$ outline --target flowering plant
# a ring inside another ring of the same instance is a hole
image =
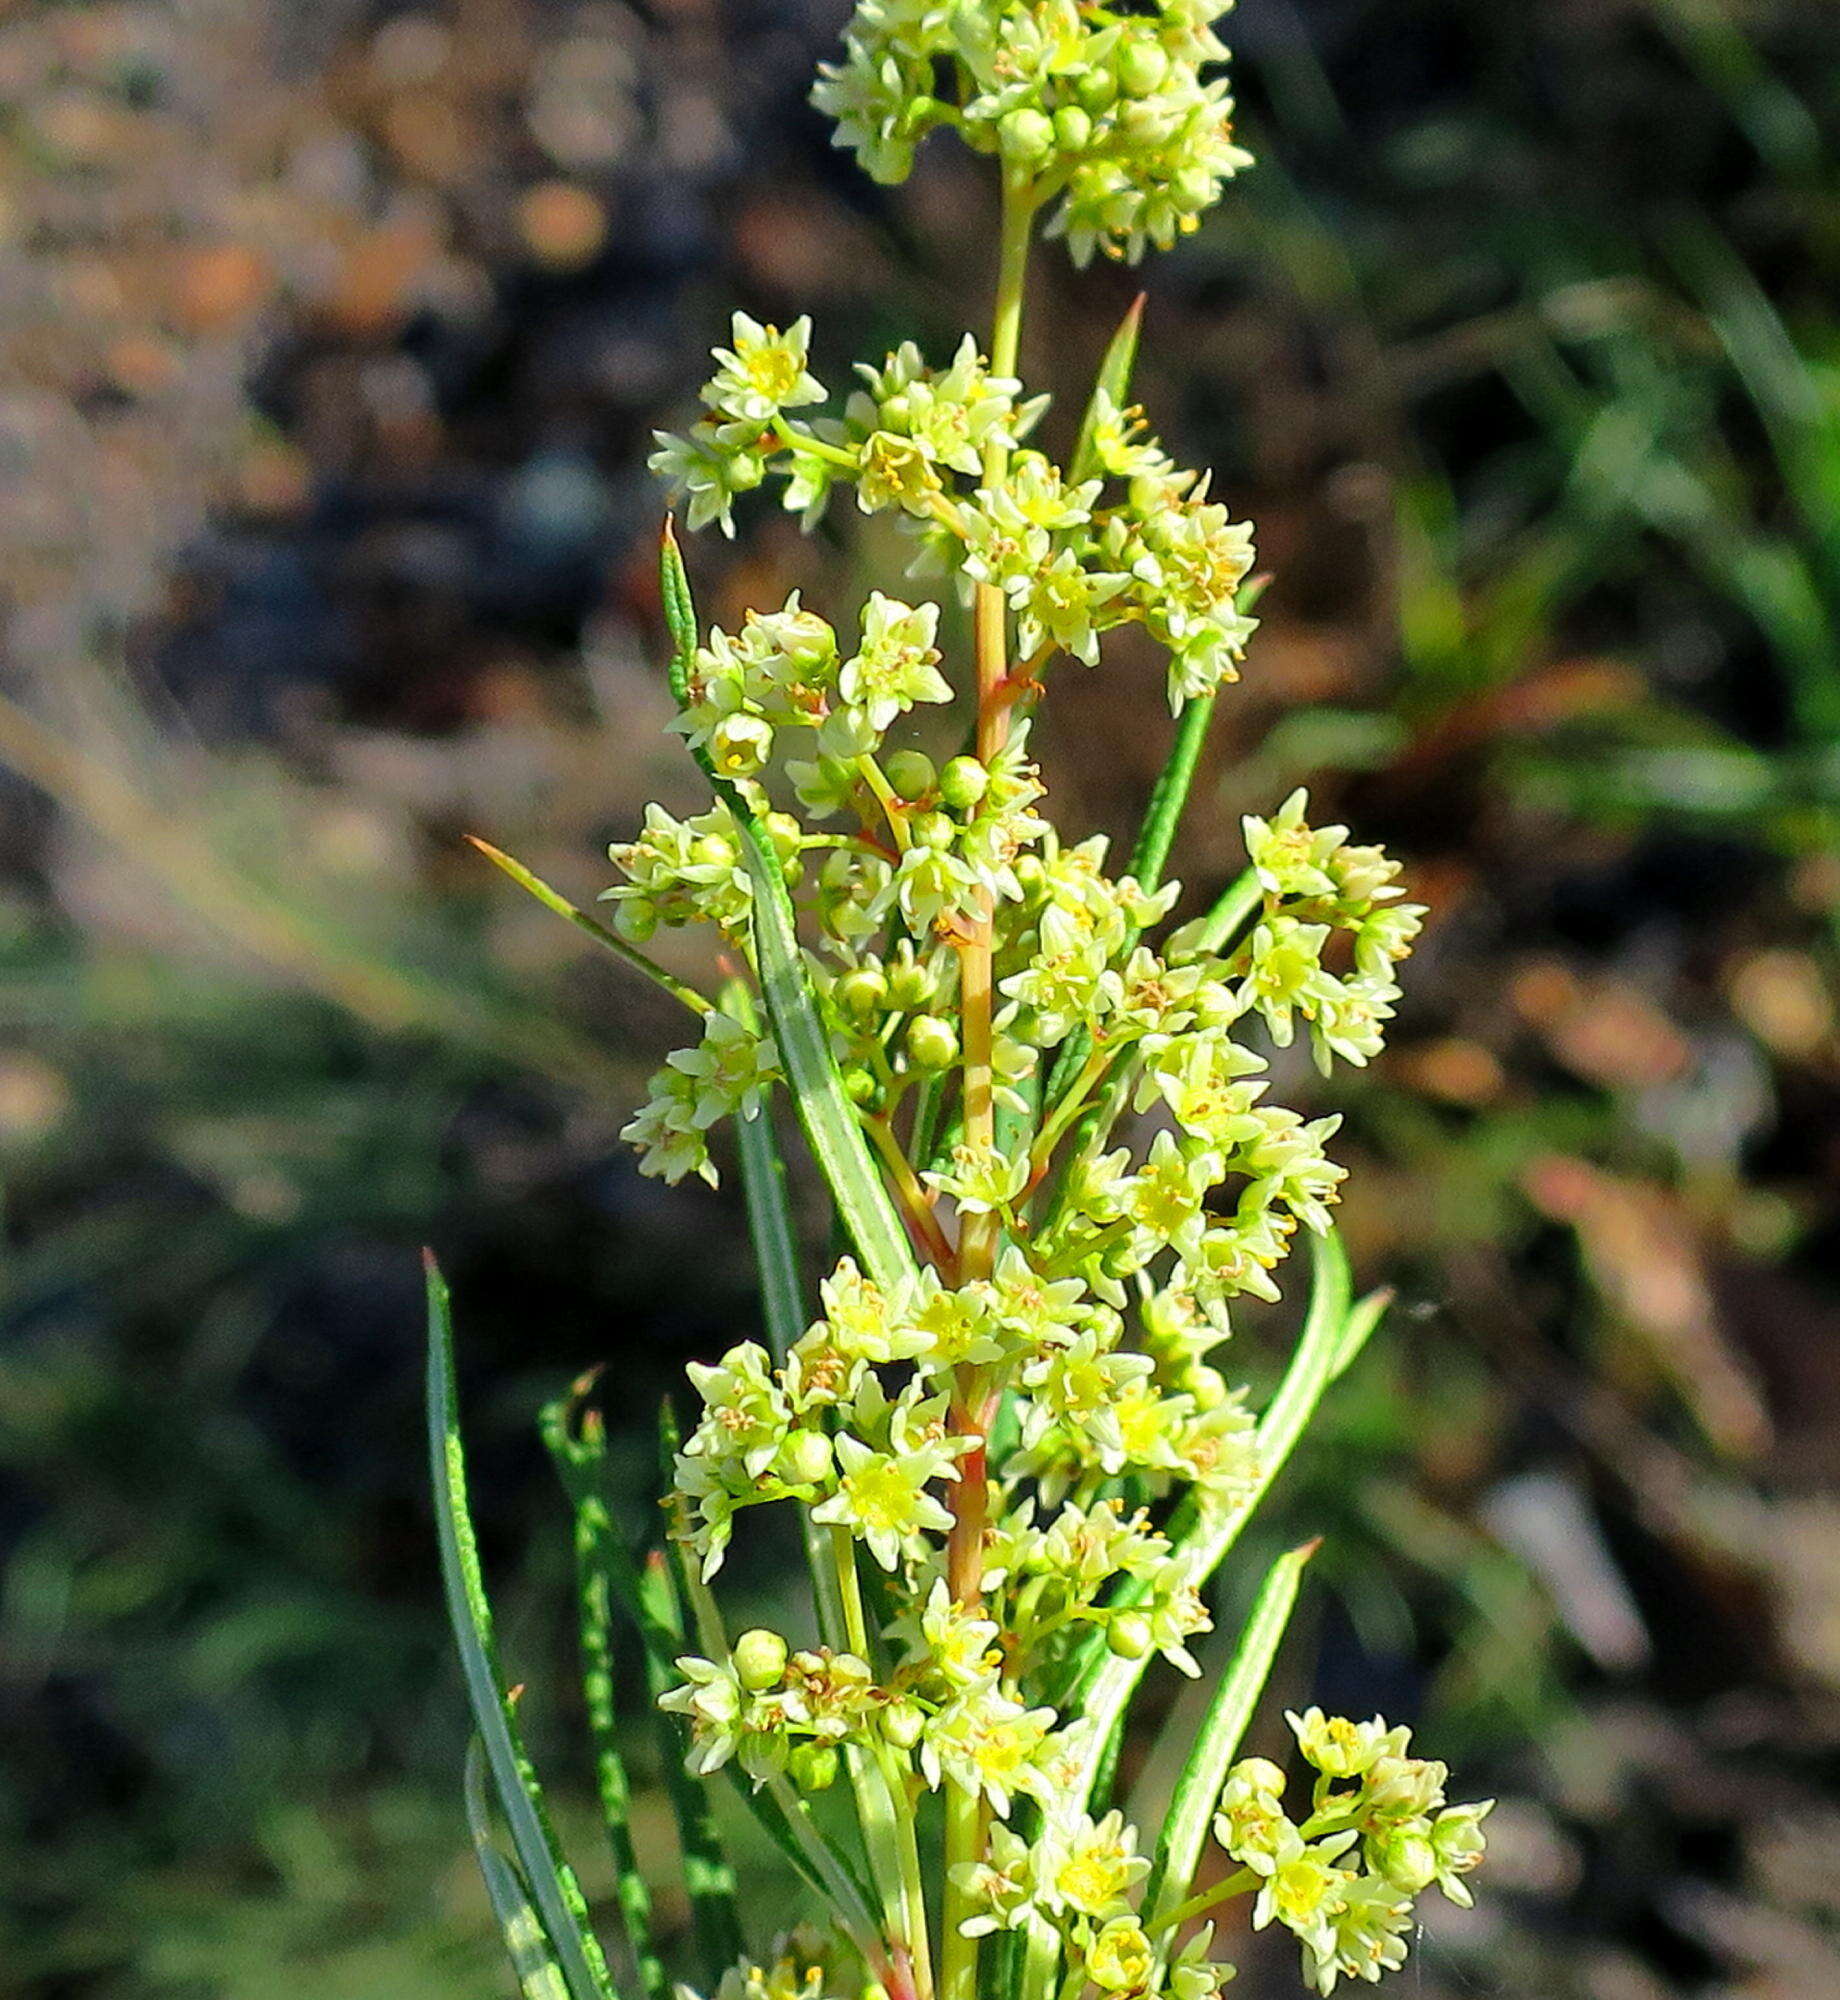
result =
[[[1032,444],[1045,405],[1016,376],[1026,263],[1039,219],[1073,251],[1132,258],[1190,228],[1247,158],[1232,142],[1215,0],[863,0],[814,97],[873,175],[898,181],[937,126],[999,162],[1002,212],[994,334],[935,366],[904,344],[839,402],[811,372],[807,321],[781,331],[737,313],[692,429],[660,438],[655,464],[687,497],[689,527],[731,524],[740,497],[770,485],[809,523],[843,493],[908,530],[914,577],[969,611],[969,671],[948,670],[940,597],[875,593],[844,632],[794,598],[729,632],[702,628],[669,530],[661,568],[681,733],[712,788],[710,809],[684,821],[659,808],[619,847],[610,929],[490,849],[505,868],[685,1004],[697,1039],[667,1060],[627,1133],[650,1175],[716,1179],[709,1134],[733,1119],[766,1304],[764,1334],[689,1372],[701,1408],[686,1436],[669,1438],[665,1545],[636,1559],[609,1509],[605,1434],[584,1393],[549,1412],[546,1433],[576,1506],[588,1704],[619,1877],[627,1961],[616,1983],[547,1824],[497,1660],[466,1516],[444,1291],[431,1275],[431,1404],[447,1571],[480,1737],[469,1792],[480,1859],[527,1994],[671,1994],[631,1836],[611,1659],[616,1612],[634,1625],[662,1729],[701,1980],[726,2000],[1075,2000],[1097,1994],[1207,2000],[1231,1977],[1208,1918],[1235,1899],[1294,1934],[1317,1992],[1400,1965],[1421,1891],[1467,1903],[1486,1807],[1447,1804],[1444,1766],[1410,1754],[1408,1730],[1309,1713],[1289,1717],[1312,1788],[1296,1814],[1275,1764],[1235,1758],[1311,1552],[1284,1555],[1263,1582],[1152,1839],[1111,1798],[1134,1695],[1154,1659],[1201,1677],[1211,1581],[1318,1405],[1380,1320],[1384,1299],[1354,1300],[1332,1225],[1335,1126],[1269,1102],[1262,1049],[1304,1035],[1323,1070],[1376,1053],[1418,919],[1384,854],[1307,820],[1303,794],[1245,827],[1248,868],[1209,911],[1175,928],[1165,865],[1214,704],[1253,634],[1252,534],[1151,436],[1128,395],[1140,315],[1120,329],[1064,465]],[[1166,653],[1176,741],[1133,856],[1114,873],[1103,838],[1068,844],[1046,817],[1028,727],[1054,662],[1098,662],[1109,634],[1135,624]],[[797,1631],[729,1630],[715,1588],[736,1529],[764,1506],[795,1511],[809,1568],[810,1612]],[[1236,1299],[1277,1299],[1277,1273],[1300,1230],[1311,1246],[1312,1296],[1287,1374],[1259,1413],[1218,1365]],[[740,1908],[711,1793],[738,1801],[815,1897],[812,1922],[772,1943]],[[823,1175],[845,1247],[808,1303],[783,1189],[772,1111],[783,1092]],[[734,974],[713,998],[665,974],[642,950],[660,926],[712,926]],[[913,710],[965,701],[967,745],[940,764],[906,740]]]

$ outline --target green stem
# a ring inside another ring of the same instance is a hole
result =
[[[698,1015],[708,1016],[713,1010],[710,1000],[674,977],[607,927],[573,904],[516,859],[477,836],[466,835],[467,842],[540,903],[575,926]]]
[[[1198,942],[1198,951],[1214,954],[1235,935],[1260,904],[1264,891],[1255,872],[1249,868],[1238,877],[1219,898],[1204,921]]]
[[[838,1917],[876,1976],[886,1983],[891,1970],[880,1932],[866,1903],[813,1821],[808,1805],[782,1773],[767,1776],[765,1787],[779,1807],[800,1852],[832,1898]]]
[[[848,1527],[833,1525],[831,1529],[831,1550],[843,1609],[845,1641],[850,1650],[867,1664],[869,1658],[869,1642],[860,1578],[856,1567],[854,1539]]]
[[[1258,1884],[1260,1878],[1251,1869],[1242,1869],[1223,1881],[1195,1895],[1158,1920],[1153,1927],[1158,1934],[1176,1929],[1224,1901],[1245,1893]]]

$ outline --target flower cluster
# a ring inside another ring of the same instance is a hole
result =
[[[1232,0],[1166,0],[1141,10],[1072,0],[863,0],[848,31],[843,61],[823,68],[813,101],[838,122],[836,142],[853,150],[874,179],[891,184],[908,177],[917,145],[934,129],[953,128],[976,151],[999,155],[1010,171],[1025,174],[1055,206],[1049,229],[1066,237],[1077,263],[1086,264],[1095,249],[1135,261],[1149,244],[1165,249],[1219,199],[1223,183],[1251,162],[1232,139],[1232,100],[1223,79],[1203,73],[1225,62],[1227,51],[1211,27]]]
[[[1287,1717],[1314,1778],[1308,1817],[1298,1824],[1284,1812],[1285,1774],[1268,1760],[1252,1758],[1233,1767],[1213,1827],[1220,1845],[1258,1882],[1254,1926],[1279,1922],[1300,1940],[1305,1978],[1320,1994],[1330,1994],[1341,1977],[1372,1982],[1405,1962],[1415,1897],[1433,1885],[1463,1908],[1473,1901],[1466,1879],[1484,1859],[1483,1821],[1494,1802],[1455,1806],[1445,1803],[1446,1765],[1408,1755],[1409,1729],[1388,1727],[1381,1718],[1359,1724],[1312,1709]]]
[[[671,1459],[667,1541],[638,1599],[654,1666],[677,1657],[662,1698],[694,1783],[725,1777],[831,1911],[866,1980],[892,2000],[1055,1999],[1212,2000],[1233,1973],[1189,1921],[1236,1894],[1296,1935],[1318,1992],[1400,1964],[1418,1892],[1466,1898],[1486,1808],[1446,1805],[1444,1766],[1411,1757],[1403,1728],[1293,1717],[1315,1783],[1307,1814],[1290,1818],[1278,1769],[1233,1755],[1213,1717],[1162,1838],[1145,1844],[1110,1799],[1110,1766],[1139,1677],[1155,1662],[1197,1678],[1213,1639],[1212,1578],[1319,1400],[1379,1316],[1353,1300],[1332,1229],[1337,1121],[1271,1101],[1268,1063],[1302,1031],[1324,1071],[1378,1052],[1419,920],[1385,854],[1310,820],[1304,792],[1244,826],[1246,869],[1207,911],[1170,928],[1183,889],[1162,871],[1211,709],[1251,636],[1251,532],[1150,434],[1128,395],[1135,322],[1115,342],[1064,465],[1032,444],[1044,408],[1016,372],[1030,228],[1044,213],[1075,249],[1132,256],[1190,226],[1237,167],[1209,0],[864,0],[816,96],[874,173],[899,179],[924,135],[945,124],[1004,164],[1001,275],[989,354],[969,335],[943,368],[903,344],[835,400],[812,370],[810,323],[778,329],[737,313],[690,430],[660,436],[654,464],[687,495],[689,525],[732,527],[736,499],[773,481],[809,525],[841,490],[906,534],[914,590],[871,593],[848,628],[790,598],[726,631],[699,626],[674,539],[662,575],[682,736],[716,796],[688,820],[651,806],[635,838],[614,846],[613,931],[569,912],[696,1011],[698,1040],[668,1058],[627,1132],[648,1175],[715,1179],[710,1134],[734,1118],[767,1295],[766,1333],[689,1370],[698,1406]],[[1098,663],[1110,633],[1135,624],[1161,647],[1182,737],[1133,858],[1056,830],[1030,746],[1031,713],[1056,660]],[[763,1506],[795,1517],[811,1581],[811,1614],[730,1637],[714,1584]],[[1317,1287],[1283,1385],[1261,1411],[1220,1364],[1240,1300],[1277,1300],[1280,1266],[1305,1238]],[[771,1120],[777,1098],[792,1100],[840,1224],[814,1307],[802,1290]],[[855,1978],[834,1938],[736,1967],[717,2000],[840,2000]],[[713,1005],[643,956],[660,926],[709,929],[729,982]],[[1307,1550],[1275,1567],[1224,1684],[1267,1673]],[[920,748],[922,713],[963,702],[957,755]],[[1239,1870],[1215,1890],[1193,1891],[1209,1822]],[[941,1794],[944,1839],[931,1872],[919,1851],[924,1796]]]
[[[948,368],[931,370],[910,342],[869,368],[838,418],[758,417],[766,388],[743,394],[735,385],[741,356],[764,384],[803,381],[804,325],[785,335],[736,314],[734,347],[703,392],[713,411],[683,436],[661,431],[651,466],[685,496],[690,527],[716,522],[732,533],[734,500],[771,479],[782,482],[784,504],[814,525],[838,487],[852,488],[863,513],[894,511],[919,542],[915,573],[950,573],[967,597],[980,583],[1001,590],[1015,616],[1026,683],[1057,654],[1097,663],[1103,633],[1137,624],[1168,651],[1171,706],[1211,693],[1232,677],[1256,624],[1238,602],[1254,556],[1251,529],[1211,496],[1207,476],[1179,467],[1131,410],[1121,411],[1102,390],[1094,405],[1088,463],[1074,476],[1024,444],[1046,404],[1023,396],[1017,379],[993,373],[968,335]],[[766,760],[773,725],[831,717],[830,745],[849,744],[846,721],[869,705],[845,683],[839,703],[834,637],[796,603],[710,648],[705,662],[707,730],[725,730],[713,749],[724,769],[746,775]],[[900,708],[942,695],[900,691],[881,697],[882,729]],[[1005,456],[1001,480],[983,477],[993,450]]]

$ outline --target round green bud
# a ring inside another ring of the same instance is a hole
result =
[[[867,1021],[887,1005],[889,991],[887,978],[875,967],[861,967],[846,974],[837,980],[833,989],[838,1005],[847,1016],[858,1021]]]
[[[909,1024],[905,1040],[908,1056],[918,1068],[935,1071],[947,1069],[957,1062],[960,1052],[959,1038],[952,1025],[942,1017],[922,1014]]]
[[[942,852],[949,849],[957,835],[959,829],[947,814],[935,811],[918,815],[911,825],[912,838],[919,844]]]
[[[888,997],[891,1007],[902,1012],[913,1012],[929,1006],[938,995],[938,981],[932,970],[917,959],[897,958],[888,970]]]
[[[954,811],[967,812],[976,807],[986,795],[990,781],[989,771],[975,756],[961,755],[950,760],[939,776],[939,793],[945,805]]]
[[[1166,1291],[1157,1291],[1146,1298],[1140,1307],[1140,1317],[1147,1340],[1153,1347],[1179,1348],[1189,1325],[1188,1315],[1176,1295]]]
[[[839,1756],[834,1746],[805,1741],[792,1750],[788,1766],[790,1777],[803,1792],[819,1792],[829,1789],[836,1781],[839,1769]]]
[[[1178,173],[1174,179],[1173,190],[1175,197],[1182,207],[1192,213],[1206,208],[1217,198],[1218,186],[1213,175],[1200,167],[1189,167]]]
[[[892,393],[880,404],[881,428],[900,433],[905,433],[913,415],[912,395],[906,390],[897,390]]]
[[[825,1480],[832,1470],[833,1452],[829,1439],[821,1431],[799,1430],[789,1434],[777,1453],[775,1464],[780,1478],[789,1486],[810,1486]]]
[[[732,1663],[741,1685],[753,1693],[777,1686],[783,1678],[789,1656],[789,1648],[784,1638],[767,1628],[753,1628],[741,1634],[733,1646]]]
[[[884,772],[890,784],[901,799],[911,801],[922,799],[935,790],[939,779],[932,759],[920,751],[903,750],[894,753],[885,761]]]
[[[709,741],[711,761],[719,772],[730,777],[751,776],[765,764],[771,753],[774,740],[772,726],[762,719],[745,713],[726,715],[712,730]]]
[[[715,834],[704,834],[691,845],[690,860],[696,865],[715,868],[728,868],[735,866],[737,855],[733,843],[724,836]]]
[[[1226,1379],[1219,1370],[1208,1365],[1197,1363],[1186,1371],[1179,1386],[1193,1397],[1198,1408],[1204,1412],[1217,1409],[1226,1401],[1229,1391]]]
[[[770,842],[782,863],[790,863],[800,855],[804,829],[794,815],[781,811],[774,811],[767,814],[762,824]]]
[[[843,1075],[845,1093],[854,1104],[865,1109],[874,1107],[880,1097],[880,1086],[878,1080],[868,1068],[859,1065],[845,1068]]]
[[[1088,112],[1077,105],[1066,105],[1055,113],[1053,121],[1057,146],[1065,153],[1078,154],[1084,152],[1091,142],[1092,132],[1092,121]]]
[[[1110,1246],[1101,1256],[1101,1267],[1107,1276],[1116,1279],[1128,1277],[1141,1267],[1139,1255],[1129,1242],[1119,1242]]]
[[[1074,92],[1080,104],[1090,113],[1102,112],[1111,105],[1117,95],[1117,82],[1110,65],[1094,64],[1077,74],[1073,81]]]
[[[1160,87],[1168,76],[1169,58],[1160,45],[1145,36],[1127,40],[1116,54],[1115,65],[1119,79],[1128,94],[1138,97],[1149,95]]]
[[[1438,1859],[1431,1840],[1410,1825],[1388,1829],[1370,1842],[1370,1861],[1390,1884],[1409,1894],[1416,1894],[1430,1885],[1438,1873]]]
[[[1025,898],[1032,900],[1039,897],[1044,887],[1046,879],[1045,868],[1038,854],[1024,853],[1013,863],[1013,872]]]
[[[884,1710],[881,1719],[882,1733],[891,1744],[902,1750],[911,1750],[919,1741],[924,1729],[924,1714],[914,1702],[897,1700]]]
[[[1053,124],[1040,110],[1024,106],[1008,113],[1000,120],[998,128],[999,142],[1004,156],[1012,161],[1028,164],[1040,161],[1052,150],[1055,137]]]
[[[1107,1641],[1109,1649],[1115,1656],[1129,1660],[1144,1659],[1151,1650],[1154,1642],[1149,1620],[1142,1614],[1131,1610],[1113,1614],[1107,1626]]]
[[[655,907],[644,898],[623,898],[616,904],[613,920],[615,931],[630,943],[643,945],[656,933],[659,920]]]

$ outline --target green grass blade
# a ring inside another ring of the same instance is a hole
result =
[[[1097,476],[1100,471],[1096,441],[1101,391],[1109,398],[1114,408],[1121,411],[1127,407],[1147,296],[1140,293],[1126,314],[1108,346],[1095,382],[1095,389],[1086,409],[1069,472],[1070,481],[1076,484]]]
[[[1312,1542],[1281,1556],[1268,1573],[1242,1631],[1232,1663],[1217,1686],[1192,1750],[1177,1781],[1144,1893],[1143,1907],[1152,1913],[1152,1932],[1187,1896],[1219,1794],[1266,1683],[1298,1595],[1303,1570],[1319,1544]]]
[[[610,1550],[624,1557],[607,1499],[604,1477],[605,1435],[597,1412],[587,1412],[577,1433],[571,1431],[564,1405],[553,1405],[543,1413],[542,1432],[573,1505],[581,1684],[594,1752],[597,1791],[616,1874],[617,1899],[640,1981],[650,2000],[667,2000],[672,1986],[654,1944],[651,1892],[638,1865],[631,1824],[631,1788],[619,1739]]]
[[[430,1255],[427,1260],[428,1343],[427,1421],[442,1571],[450,1620],[458,1644],[469,1703],[518,1864],[573,2000],[615,2000],[605,1961],[588,1923],[586,1901],[549,1824],[540,1786],[523,1745],[512,1698],[497,1661],[494,1628],[468,1506],[464,1452],[458,1424],[450,1304],[445,1283]]]
[[[697,761],[735,818],[752,887],[752,926],[758,970],[778,1050],[806,1138],[864,1268],[877,1284],[891,1289],[917,1269],[906,1231],[891,1201],[847,1095],[797,937],[795,913],[778,856],[740,791],[699,754]],[[699,634],[681,552],[667,524],[661,554],[661,589],[673,645],[670,683],[681,704]]]
[[[1331,1381],[1349,1344],[1350,1284],[1346,1253],[1334,1232],[1311,1239],[1313,1286],[1310,1305],[1289,1367],[1257,1430],[1258,1469],[1255,1486],[1238,1508],[1226,1514],[1192,1519],[1175,1544],[1198,1588],[1219,1567],[1281,1470]],[[1075,1791],[1090,1798],[1108,1741],[1148,1665],[1148,1659],[1126,1661],[1101,1650],[1082,1683],[1063,1705],[1065,1713],[1092,1720],[1083,1771],[1076,1778]]]
[[[486,1770],[483,1746],[475,1735],[467,1753],[464,1783],[466,1808],[476,1856],[492,1908],[501,1930],[523,2000],[569,2000],[569,1989],[543,1926],[530,1902],[528,1891],[516,1868],[498,1848],[493,1835],[486,1792]]]

